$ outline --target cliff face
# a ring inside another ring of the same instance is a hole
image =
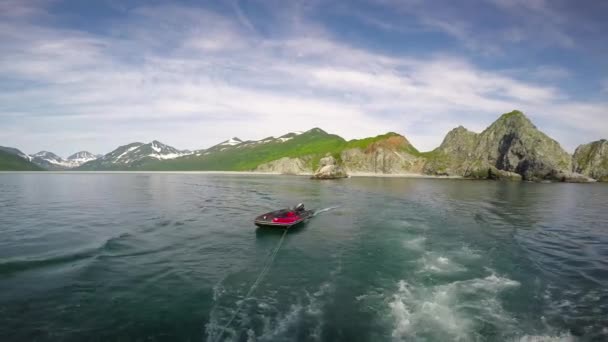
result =
[[[347,169],[349,173],[368,173],[389,174],[412,173],[421,173],[424,164],[424,160],[416,156],[417,152],[405,137],[398,135],[394,135],[383,139],[379,140],[372,143],[363,148],[348,148],[341,152],[340,156],[342,161],[342,165]]]
[[[608,142],[604,140],[580,146],[573,158],[555,141],[539,130],[535,126],[522,112],[513,111],[503,115],[481,133],[477,134],[459,126],[448,133],[440,146],[431,152],[419,153],[406,138],[396,133],[389,133],[380,136],[358,140],[344,141],[322,151],[336,157],[336,165],[342,167],[350,174],[364,173],[377,174],[422,174],[456,176],[478,179],[492,179],[529,180],[533,181],[550,180],[573,182],[586,182],[593,181],[590,177],[608,182]],[[256,170],[292,174],[311,173],[313,167],[320,157],[319,153],[297,158],[282,158],[258,166]]]
[[[276,173],[296,175],[301,174],[310,174],[312,170],[311,167],[311,157],[291,158],[286,157],[259,165],[254,171],[261,172],[271,172]]]
[[[448,133],[439,147],[433,151],[425,154],[427,161],[423,169],[424,173],[438,175],[456,175],[463,176],[468,170],[468,165],[473,158],[473,153],[476,147],[478,140],[478,134],[467,130],[462,125],[448,132]]]
[[[608,141],[604,139],[601,140],[582,145],[577,148],[573,156],[573,171],[595,179],[602,182],[608,182]]]
[[[503,115],[479,135],[462,128],[458,128],[450,132],[440,147],[426,155],[429,161],[425,167],[425,172],[431,174],[439,174],[460,175],[473,178],[517,178],[516,173],[526,180],[541,180],[545,179],[566,180],[570,178],[571,162],[570,156],[557,142],[538,130],[524,114],[518,111],[514,111]]]

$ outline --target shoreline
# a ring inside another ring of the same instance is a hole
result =
[[[429,175],[413,173],[399,173],[393,174],[373,173],[359,172],[355,173],[349,174],[349,178],[352,177],[358,178],[359,177],[367,177],[390,178],[415,178],[436,179],[466,179],[461,176],[443,176]]]
[[[243,171],[146,171],[142,170],[126,171],[125,170],[119,171],[79,171],[59,170],[57,171],[0,171],[0,176],[4,174],[60,174],[64,175],[75,174],[189,174],[194,175],[198,174],[219,175],[243,175],[262,176],[266,175],[275,176],[311,177],[314,173],[308,173],[288,174],[277,172]],[[401,178],[424,179],[462,180],[478,180],[459,176],[444,176],[428,175],[412,173],[385,174],[380,173],[357,172],[349,174],[347,178]],[[605,182],[596,181],[587,183],[565,182],[571,184],[600,184]],[[533,183],[563,183],[554,181],[531,182]],[[531,181],[520,181],[523,182],[529,182]]]
[[[74,170],[76,171],[64,170],[58,170],[54,171],[0,171],[0,174],[233,174],[256,175],[285,175],[277,172],[267,172],[245,171],[156,171],[134,170],[133,171],[121,170],[111,171],[113,170],[93,171],[82,171]]]
[[[288,176],[305,176],[309,177],[313,175],[313,173],[308,173],[288,174],[277,172],[243,171],[150,171],[140,170],[128,171],[124,170],[116,171],[107,170],[103,171],[80,171],[58,170],[56,171],[0,171],[0,174],[207,174],[230,175],[265,175]],[[359,172],[349,174],[347,178],[375,177],[378,178],[416,178],[439,179],[465,179],[461,176],[439,176],[410,173],[388,174],[378,173]]]

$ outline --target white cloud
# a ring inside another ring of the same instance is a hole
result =
[[[203,148],[235,135],[247,140],[317,127],[350,139],[397,130],[422,150],[432,149],[440,143],[446,131],[460,123],[473,130],[481,130],[501,113],[517,108],[528,112],[542,129],[544,122],[569,149],[587,140],[580,137],[606,135],[608,127],[600,122],[608,106],[605,102],[583,104],[568,100],[557,88],[531,83],[503,73],[483,69],[462,58],[438,55],[425,58],[397,58],[362,49],[337,41],[312,22],[310,30],[301,30],[308,25],[304,17],[296,21],[297,27],[284,27],[285,35],[271,38],[259,36],[242,18],[233,19],[205,10],[171,6],[139,8],[130,12],[129,21],[116,25],[109,36],[36,25],[26,21],[0,23],[0,76],[26,86],[6,86],[0,97],[1,144],[17,146],[31,153],[44,148],[65,155],[86,148],[95,153],[106,152],[121,144],[157,139],[180,148]]]

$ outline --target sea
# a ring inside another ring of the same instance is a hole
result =
[[[455,179],[356,177],[338,180],[318,181],[299,176],[197,173],[4,173],[0,174],[0,341],[524,341],[608,341],[608,184],[581,184],[474,181]],[[255,227],[253,220],[259,214],[301,203],[316,213],[308,222],[287,230]]]

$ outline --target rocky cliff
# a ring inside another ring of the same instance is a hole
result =
[[[312,176],[313,179],[336,179],[349,177],[346,172],[338,163],[333,156],[330,155],[320,159],[319,166]]]
[[[538,130],[530,120],[520,111],[513,111],[503,115],[479,135],[460,127],[450,132],[440,147],[424,156],[429,160],[424,169],[425,173],[434,174],[460,175],[472,178],[516,178],[520,177],[526,180],[572,180],[583,181],[584,179],[570,173],[571,167],[571,157],[557,142]]]
[[[305,157],[297,158],[290,158],[286,157],[266,163],[259,165],[254,171],[261,172],[270,172],[275,173],[296,175],[301,174],[309,174],[312,172],[311,159],[310,155]]]
[[[608,141],[604,139],[601,140],[582,145],[577,148],[573,156],[573,171],[603,182],[608,182]]]
[[[459,126],[448,133],[439,147],[433,151],[425,154],[426,163],[423,169],[424,173],[436,175],[457,175],[462,176],[466,174],[469,167],[470,160],[474,159],[473,153],[476,147],[478,140],[478,134],[472,132],[461,126]]]
[[[335,164],[343,168],[346,173],[353,174],[361,173],[382,174],[405,174],[422,172],[425,160],[419,156],[420,154],[405,137],[395,133],[389,133],[379,136],[358,140],[352,140],[325,152],[335,155]],[[312,172],[315,161],[319,161],[322,155],[317,154],[296,158],[281,158],[258,166],[254,171],[265,172],[275,172],[285,174],[304,174]]]
[[[418,157],[419,153],[404,136],[394,134],[390,134],[366,145],[368,146],[348,148],[342,151],[340,155],[343,165],[349,173],[401,174],[402,173],[421,173],[424,165],[424,160]]]

